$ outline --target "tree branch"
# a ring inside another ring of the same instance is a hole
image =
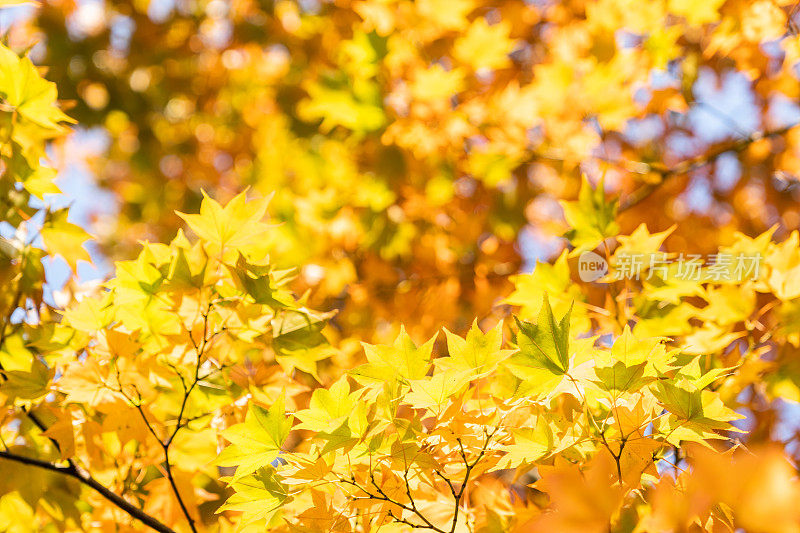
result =
[[[194,340],[190,330],[188,334],[191,342],[195,349],[196,359],[194,375],[192,383],[187,387],[182,375],[180,377],[184,392],[184,396],[179,410],[176,427],[166,441],[161,442],[165,458],[165,470],[166,476],[183,514],[186,518],[190,528],[193,533],[198,533],[193,519],[180,493],[172,471],[169,455],[170,446],[183,426],[183,419],[190,395],[200,381],[200,369],[207,345],[213,339],[215,334],[209,339],[208,334],[208,316],[211,310],[212,303],[209,303],[205,313],[202,314],[203,320],[203,336],[200,345]]]
[[[390,509],[389,516],[396,521],[410,526],[415,529],[429,529],[441,533],[448,533],[430,522],[427,518],[414,508],[408,506],[393,499],[386,494],[375,481],[372,472],[370,472],[371,483],[375,486],[379,494],[374,494],[357,483],[354,478],[348,479],[339,477],[339,481],[353,486],[367,495],[365,498],[353,497],[354,500],[362,499],[384,501],[394,505],[406,511],[415,515],[423,521],[426,525],[415,524],[405,519],[395,516]]]
[[[112,491],[93,478],[89,472],[81,468],[71,459],[67,459],[67,466],[61,466],[45,461],[29,457],[16,455],[10,452],[0,450],[0,457],[8,460],[62,474],[73,478],[96,491],[120,509],[152,529],[161,533],[176,533],[172,529]],[[22,286],[18,284],[8,315],[4,317],[0,331],[0,349],[4,345],[11,314],[15,311],[22,296]],[[27,416],[42,433],[47,432],[47,426],[31,411],[23,408],[23,414]],[[61,453],[60,444],[54,439],[49,437],[55,448]],[[3,367],[0,363],[0,384],[7,378],[2,372]],[[195,531],[194,525],[190,518],[190,527]]]
[[[6,451],[0,451],[1,458],[59,473],[73,478],[93,489],[116,506],[155,531],[162,533],[176,533],[168,527],[104,486],[89,474],[78,467],[71,461],[68,466],[60,466],[42,460],[16,455]]]
[[[455,506],[454,511],[454,515],[452,520],[450,533],[454,533],[456,529],[460,509],[461,501],[466,490],[472,471],[483,458],[486,453],[490,441],[499,429],[499,426],[493,430],[491,434],[484,428],[485,441],[478,455],[472,463],[469,462],[462,442],[460,438],[456,439],[459,445],[460,453],[466,468],[463,482],[457,493],[454,494]]]
[[[661,177],[658,182],[643,185],[622,200],[618,211],[622,212],[636,206],[647,198],[671,178],[677,176],[686,174],[714,162],[726,153],[731,152],[739,153],[743,151],[753,143],[762,139],[784,135],[794,128],[800,126],[800,122],[796,122],[774,130],[755,132],[732,143],[721,146],[708,152],[685,160],[669,168],[661,168],[652,164],[640,163],[648,166],[650,171],[658,173]]]

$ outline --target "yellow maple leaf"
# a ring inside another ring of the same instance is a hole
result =
[[[84,242],[90,239],[90,235],[80,227],[68,221],[68,210],[64,209],[52,213],[41,229],[40,234],[47,250],[52,255],[59,255],[65,259],[75,273],[77,266],[77,260],[92,262],[89,254],[82,246]]]
[[[720,17],[719,9],[725,0],[706,0],[702,2],[698,2],[693,0],[669,0],[668,5],[668,9],[670,12],[685,18],[690,25],[701,25],[718,21]]]
[[[493,70],[506,67],[511,64],[508,55],[514,47],[514,43],[509,37],[511,28],[509,21],[503,21],[490,26],[484,17],[475,20],[464,35],[455,40],[453,56],[462,63],[470,66],[475,70]]]
[[[0,44],[0,95],[9,105],[13,106],[20,115],[43,128],[58,130],[60,122],[67,122],[71,123],[75,121],[63,113],[56,105],[57,93],[56,85],[40,77],[35,67],[29,58],[18,56],[6,46]]]
[[[241,193],[235,197],[223,207],[204,192],[199,215],[176,212],[201,239],[218,246],[223,251],[225,247],[234,248],[241,248],[259,242],[265,232],[270,228],[269,224],[263,222],[271,196],[247,202],[245,192]]]

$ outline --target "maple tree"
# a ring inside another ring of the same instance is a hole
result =
[[[792,1],[573,0],[561,2],[443,0],[87,2],[50,0],[20,8],[11,0],[0,9],[20,9],[0,47],[0,403],[0,531],[155,531],[521,532],[799,531],[796,405],[799,401],[800,220],[796,185],[798,10]],[[109,143],[89,160],[99,186],[113,193],[119,213],[80,224],[55,202],[73,136],[94,127]],[[80,281],[77,265],[99,259],[86,246],[115,261],[112,275],[98,284]],[[72,274],[61,288],[52,265],[61,259]],[[730,97],[747,103],[731,113],[715,104]],[[526,253],[525,234],[553,253]],[[584,256],[607,269],[586,278]]]

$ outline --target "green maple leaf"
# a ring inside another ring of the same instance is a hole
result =
[[[605,390],[612,391],[622,391],[633,392],[656,379],[645,375],[646,362],[632,365],[627,365],[620,361],[616,361],[612,366],[599,366],[594,369],[599,381],[594,381]]]
[[[516,338],[519,351],[513,358],[516,363],[524,362],[533,367],[545,369],[556,375],[566,374],[569,369],[569,354],[568,350],[570,318],[572,307],[558,322],[554,316],[548,299],[546,295],[536,324],[514,318],[520,331]]]
[[[237,469],[232,479],[235,482],[247,475],[271,464],[279,455],[281,448],[291,429],[293,417],[285,414],[285,403],[282,395],[268,410],[251,403],[244,423],[234,425],[224,431],[223,435],[231,444],[221,452],[214,463],[220,466],[232,467],[236,465]]]
[[[236,492],[215,512],[219,513],[229,510],[243,513],[240,526],[244,526],[260,520],[268,521],[280,510],[281,506],[291,500],[287,487],[283,484],[272,466],[268,466],[258,470],[254,474],[246,476],[230,484]]]
[[[575,255],[585,251],[593,249],[607,238],[614,236],[621,230],[615,220],[617,211],[617,200],[606,201],[602,178],[594,190],[585,175],[582,182],[578,200],[571,202],[561,202],[567,223],[573,228],[564,236],[576,247],[571,255]]]
[[[289,308],[294,307],[294,300],[290,291],[282,287],[290,278],[292,272],[274,271],[271,265],[259,265],[249,263],[243,254],[239,253],[235,267],[228,266],[238,287],[253,298],[256,303],[269,306],[274,309]]]
[[[558,322],[554,316],[546,295],[536,324],[520,320],[515,317],[519,330],[516,336],[516,343],[519,349],[508,361],[507,368],[515,377],[522,381],[519,392],[529,396],[537,396],[549,394],[559,385],[567,374],[570,365],[569,354],[569,331],[571,308]]]
[[[709,447],[708,440],[725,438],[718,431],[722,430],[733,431],[738,431],[730,422],[745,417],[725,406],[717,393],[712,391],[700,389],[688,380],[682,379],[677,383],[672,383],[668,381],[660,381],[652,392],[661,404],[671,414],[667,418],[659,420],[659,429],[667,435],[667,441],[674,445],[680,445],[681,441],[694,441]]]

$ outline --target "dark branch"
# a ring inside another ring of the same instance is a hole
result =
[[[155,531],[162,533],[176,533],[171,529],[104,486],[72,462],[67,466],[60,466],[44,461],[28,457],[16,455],[5,451],[0,451],[0,458],[5,459],[59,473],[76,479],[96,491],[116,506]]]

